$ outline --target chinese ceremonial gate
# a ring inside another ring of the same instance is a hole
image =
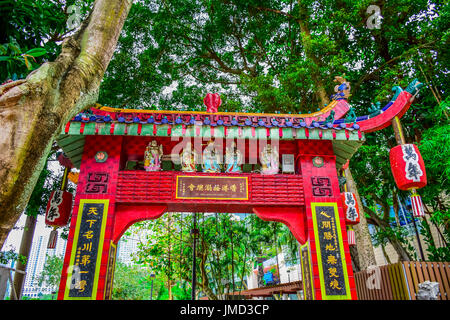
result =
[[[394,117],[401,117],[410,105],[413,92],[408,89],[397,94],[391,102],[378,113],[357,118],[349,116],[350,107],[344,95],[338,96],[322,111],[306,115],[257,114],[217,112],[217,108],[211,112],[155,111],[116,109],[98,106],[87,113],[79,114],[67,123],[56,141],[75,166],[80,169],[58,299],[110,299],[111,295],[117,242],[128,227],[138,221],[155,219],[167,212],[219,212],[254,213],[263,220],[281,222],[287,225],[301,245],[301,253],[305,296],[310,299],[357,299],[337,171],[345,164],[364,141],[364,133],[381,129],[389,125]],[[192,170],[187,170],[181,153],[179,164],[172,160],[187,148],[193,146],[192,154],[204,154],[207,141],[215,141],[214,148],[224,157],[235,146],[242,156],[238,171],[223,165],[220,171],[195,163]],[[161,151],[156,162],[148,162],[151,150],[158,150],[158,145]],[[272,172],[267,167],[274,154],[283,164],[279,167],[272,161]]]

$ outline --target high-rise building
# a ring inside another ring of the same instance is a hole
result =
[[[130,265],[134,263],[132,259],[132,254],[136,252],[137,250],[138,240],[132,237],[123,236],[119,241],[118,243],[117,252],[117,256],[116,260],[123,263],[127,265]]]
[[[23,296],[34,298],[38,297],[41,295],[50,294],[56,289],[43,285],[39,286],[38,280],[43,270],[48,256],[58,256],[62,258],[64,257],[67,241],[59,237],[55,249],[47,249],[47,245],[49,237],[50,230],[46,229],[47,233],[40,234],[36,234],[30,252],[26,267],[26,275],[22,293]]]

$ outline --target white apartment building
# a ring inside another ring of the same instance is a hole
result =
[[[36,298],[40,295],[51,294],[54,288],[38,285],[38,280],[44,268],[44,266],[48,256],[53,256],[55,255],[63,258],[65,253],[67,241],[59,237],[55,249],[47,249],[47,245],[51,229],[46,228],[47,233],[35,234],[35,238],[32,245],[26,268],[26,275],[23,288],[22,295],[31,298]]]

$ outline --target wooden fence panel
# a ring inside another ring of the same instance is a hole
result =
[[[416,300],[416,292],[418,292],[418,287],[419,281],[417,269],[415,263],[416,262],[409,262],[408,265],[408,267],[412,275],[413,285],[413,291],[411,296],[412,300]]]
[[[363,300],[417,300],[418,285],[424,281],[439,282],[439,300],[450,300],[450,263],[446,262],[420,262],[410,261],[408,262],[400,262],[395,264],[380,266],[378,270],[369,272],[366,270],[355,273],[357,291],[358,299]],[[368,283],[376,284],[373,277],[378,273],[381,279],[377,279],[379,286],[378,288],[368,288]]]
[[[419,281],[419,283],[421,283],[425,281],[425,280],[422,267],[420,263],[421,262],[415,262],[415,266],[418,273]]]
[[[450,268],[450,264],[448,263],[444,263],[440,262],[439,264],[438,262],[438,270],[440,275],[442,279],[443,288],[445,292],[445,299],[442,297],[443,300],[450,300],[450,278],[447,276],[446,269],[449,270]]]
[[[388,271],[388,267],[386,266],[381,270],[382,280],[384,284],[384,290],[383,290],[385,297],[386,300],[392,300],[394,299],[390,281]]]
[[[408,289],[409,297],[411,300],[415,300],[415,285],[409,262],[403,262],[402,265],[402,267],[406,277],[406,282]]]
[[[440,275],[439,266],[438,264],[434,264],[430,263],[430,267],[432,271],[433,275],[434,281],[439,282],[439,288],[441,300],[447,300],[446,294],[445,293],[445,289],[443,285],[444,284]]]

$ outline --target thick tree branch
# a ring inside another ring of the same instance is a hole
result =
[[[89,17],[83,22],[78,31],[64,41],[61,53],[54,62],[47,62],[28,76],[25,80],[8,89],[0,87],[0,123],[2,123],[0,139],[0,147],[3,151],[0,156],[0,247],[2,246],[9,232],[26,206],[54,139],[62,126],[77,112],[96,102],[101,80],[112,56],[121,30],[132,3],[132,0],[96,0]]]

